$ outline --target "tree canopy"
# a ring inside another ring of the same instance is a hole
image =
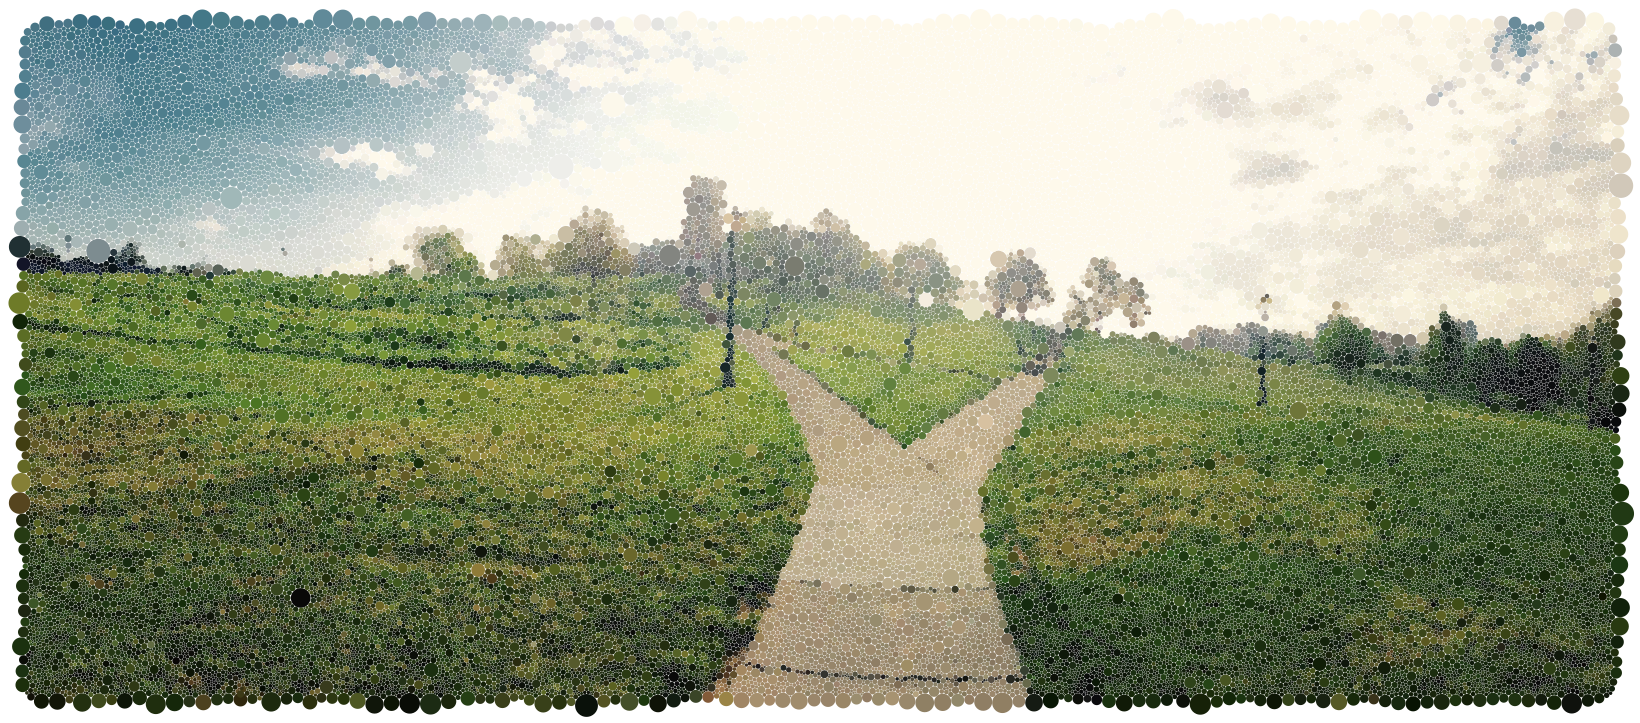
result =
[[[545,255],[546,268],[557,273],[572,275],[585,275],[595,279],[615,275],[630,275],[634,268],[634,258],[629,248],[624,228],[615,224],[611,212],[583,207],[582,213],[558,231],[557,238]]]

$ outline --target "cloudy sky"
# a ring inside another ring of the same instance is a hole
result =
[[[420,225],[461,227],[469,248],[488,262],[504,232],[551,233],[588,206],[609,210],[635,241],[677,237],[689,175],[724,178],[728,203],[803,225],[830,208],[875,248],[934,238],[972,280],[983,276],[992,250],[1032,248],[1063,299],[1093,255],[1146,282],[1155,312],[1145,328],[1177,335],[1200,323],[1224,327],[1256,318],[1255,299],[1272,294],[1271,325],[1309,330],[1339,303],[1379,329],[1422,332],[1442,304],[1497,336],[1560,331],[1621,290],[1622,188],[1621,36],[1599,13],[1561,11],[1517,19],[1366,13],[1345,23],[1272,15],[1252,20],[1197,22],[1179,12],[1104,24],[976,12],[898,18],[814,16],[759,22],[701,12],[654,16],[511,18],[506,30],[293,28],[184,30],[32,30],[21,229],[76,254],[91,237],[140,241],[151,260],[313,271],[373,271],[409,258],[404,239]]]

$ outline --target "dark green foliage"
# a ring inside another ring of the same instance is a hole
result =
[[[1560,352],[1531,334],[1521,334],[1514,344],[1509,344],[1510,369],[1515,373],[1510,375],[1510,384],[1505,391],[1526,400],[1528,413],[1543,407],[1543,403],[1560,398]]]
[[[1435,392],[1445,392],[1446,385],[1456,381],[1463,372],[1463,361],[1465,361],[1465,349],[1463,349],[1463,331],[1445,310],[1441,312],[1440,319],[1428,331],[1430,340],[1420,355],[1420,361],[1424,362],[1425,373],[1435,387]]]
[[[1315,360],[1332,367],[1345,374],[1345,379],[1355,383],[1355,371],[1373,362],[1373,336],[1346,316],[1341,315],[1333,319],[1319,339],[1315,339]]]
[[[1509,380],[1514,371],[1510,366],[1509,351],[1498,338],[1488,338],[1475,345],[1469,354],[1468,375],[1481,394],[1481,402],[1491,405],[1492,399],[1497,392],[1507,392],[1509,388]]]

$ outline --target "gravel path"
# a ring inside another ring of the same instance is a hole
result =
[[[927,437],[904,449],[885,431],[872,427],[853,407],[824,389],[815,378],[777,355],[776,343],[752,332],[736,332],[743,348],[774,377],[807,441],[818,477],[802,525],[755,638],[728,678],[718,684],[723,705],[849,705],[871,702],[926,710],[966,704],[1004,712],[1026,701],[1018,658],[985,567],[986,556],[978,489],[1021,423],[1021,411],[1044,385],[1040,376],[1017,375],[936,427]]]

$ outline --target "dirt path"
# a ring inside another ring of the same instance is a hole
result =
[[[816,379],[778,356],[775,343],[752,332],[736,333],[744,348],[777,380],[806,438],[818,477],[801,528],[753,642],[729,679],[718,684],[727,705],[846,705],[873,702],[928,709],[967,704],[1004,711],[1025,704],[1018,658],[985,567],[978,489],[1019,426],[1022,410],[1042,387],[1042,377],[1018,375],[940,424],[925,438],[904,449],[886,432],[873,427],[851,406],[821,387]]]

